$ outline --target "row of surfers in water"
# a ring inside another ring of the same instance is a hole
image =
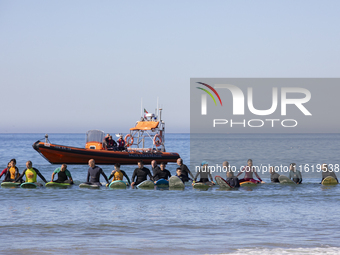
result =
[[[114,166],[115,168],[108,177],[100,167],[96,165],[94,159],[90,159],[88,162],[89,167],[85,184],[94,185],[101,185],[100,180],[100,176],[101,174],[109,185],[111,177],[112,181],[123,180],[124,176],[126,178],[129,185],[135,186],[148,179],[147,176],[155,182],[160,179],[164,179],[168,180],[171,176],[171,172],[165,169],[166,163],[161,163],[159,167],[154,159],[151,163],[153,175],[150,170],[144,166],[143,160],[138,162],[138,166],[134,171],[132,177],[132,183],[125,171],[120,169],[120,164],[116,163]],[[37,182],[37,177],[39,176],[41,180],[47,183],[46,179],[38,169],[34,168],[31,161],[26,161],[26,169],[20,174],[16,164],[16,159],[11,159],[6,168],[0,173],[0,180],[4,174],[5,175],[4,182],[21,182],[19,183],[27,182],[34,183],[39,186],[41,186],[41,184]],[[54,170],[51,177],[51,182],[64,183],[68,183],[73,184],[73,181],[71,173],[67,168],[67,164],[63,164]],[[184,182],[190,181],[189,174],[195,181],[198,176],[194,177],[181,158],[177,160],[178,167],[176,170],[176,175]],[[56,174],[57,176],[56,180],[54,180]],[[25,176],[25,182],[23,179]]]
[[[256,169],[253,165],[252,159],[248,159],[247,165],[242,168],[239,173],[235,176],[229,165],[228,161],[223,161],[223,169],[226,169],[226,178],[227,176],[226,182],[232,187],[240,187],[240,183],[249,181],[250,182],[257,184],[261,183],[265,183],[259,176]],[[293,181],[297,184],[302,184],[302,175],[300,171],[296,169],[296,163],[291,163],[289,167],[289,174],[288,178]],[[322,178],[321,183],[326,177],[330,176],[334,178],[339,184],[339,182],[334,172],[328,168],[327,164],[322,164]],[[276,183],[280,183],[279,179],[280,175],[275,171],[274,166],[269,168],[271,182]],[[211,174],[209,171],[208,161],[202,161],[200,171],[203,172],[213,180]],[[238,176],[245,172],[245,177],[239,180]],[[254,173],[258,180],[253,178]]]
[[[120,164],[116,162],[115,167],[108,178],[100,166],[96,166],[94,158],[88,161],[88,165],[89,165],[86,184],[93,185],[101,185],[100,180],[100,176],[101,174],[109,185],[110,179],[113,178],[112,181],[123,180],[124,176],[127,180],[128,184],[133,187],[141,183],[149,178],[155,182],[161,179],[167,180],[171,177],[171,173],[165,168],[166,164],[162,162],[159,167],[154,159],[151,163],[153,175],[148,168],[144,167],[144,164],[142,160],[138,162],[138,166],[133,173],[131,182],[128,176],[124,171],[120,169]],[[12,159],[1,173],[0,178],[5,175],[4,182],[24,182],[22,177],[26,177],[26,182],[36,183],[38,185],[42,185],[36,181],[38,175],[46,184],[47,182],[45,178],[38,169],[34,168],[31,161],[26,161],[26,169],[20,174],[18,169],[16,166],[16,160]],[[227,169],[226,174],[226,182],[232,187],[239,187],[241,182],[249,181],[255,183],[264,183],[257,173],[255,168],[251,159],[249,159],[247,163],[235,177],[234,174],[231,170],[227,161],[223,161],[223,168]],[[187,182],[191,180],[194,182],[208,183],[215,184],[211,175],[207,161],[203,161],[200,168],[195,177],[193,175],[187,166],[183,164],[183,160],[180,157],[177,161],[178,168],[176,170],[176,176],[180,178],[183,182]],[[72,176],[65,163],[53,171],[50,182],[65,183],[73,184]],[[291,162],[290,167],[289,178],[298,184],[302,184],[302,176],[300,171],[296,169],[296,164]],[[338,181],[334,171],[328,169],[327,164],[322,164],[322,180],[330,175]],[[271,182],[279,182],[280,175],[271,166],[270,170],[271,178]],[[245,177],[239,180],[238,176],[245,172]],[[254,173],[258,180],[253,178]],[[55,175],[57,175],[57,179],[54,180]],[[198,176],[200,176],[200,180],[197,181]]]

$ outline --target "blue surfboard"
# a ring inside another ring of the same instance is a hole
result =
[[[164,179],[158,179],[160,180],[156,181],[155,185],[158,186],[169,186],[169,181],[168,181]]]
[[[37,188],[37,185],[34,183],[27,182],[23,183],[19,186],[22,188],[27,188],[32,189],[33,188]]]

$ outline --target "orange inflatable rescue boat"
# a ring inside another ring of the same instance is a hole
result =
[[[86,133],[86,141],[85,148],[81,148],[54,144],[50,143],[48,139],[48,135],[45,135],[45,141],[43,142],[39,140],[32,145],[34,149],[48,161],[53,164],[60,164],[64,163],[69,164],[88,164],[88,159],[95,159],[96,164],[113,164],[118,163],[128,165],[135,165],[138,161],[143,160],[144,164],[150,164],[152,160],[156,160],[159,162],[175,162],[180,157],[178,153],[165,151],[164,139],[165,131],[165,123],[159,118],[154,116],[154,114],[148,114],[139,120],[134,128],[130,128],[130,133],[125,136],[125,148],[122,150],[112,149],[114,150],[108,150],[105,145],[105,135],[103,131],[97,130],[91,130]],[[144,148],[146,138],[153,145],[149,148]],[[159,117],[161,114],[161,109],[159,109]]]

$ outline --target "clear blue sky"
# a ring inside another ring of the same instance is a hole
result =
[[[339,77],[340,47],[340,1],[146,1],[0,1],[0,89],[1,93],[0,132],[85,132],[90,129],[101,129],[108,132],[126,132],[139,120],[141,99],[147,111],[154,111],[158,96],[163,109],[163,116],[166,123],[167,132],[189,132],[189,86],[191,77]]]

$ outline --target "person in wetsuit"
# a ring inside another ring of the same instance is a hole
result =
[[[10,163],[9,161],[9,166],[5,175],[4,182],[14,182],[16,178],[18,178],[20,176],[18,168],[16,166],[16,159],[11,159]]]
[[[296,184],[301,184],[302,182],[302,176],[300,171],[296,169],[296,163],[292,163],[291,162],[290,167],[289,179],[293,180]]]
[[[151,163],[152,169],[152,173],[154,177],[155,175],[159,170],[160,172],[160,168],[157,164],[156,160],[152,160]]]
[[[179,166],[176,170],[176,175],[174,175],[178,177],[182,180],[183,184],[187,178],[186,176],[182,174],[181,169]]]
[[[163,161],[160,165],[160,168],[153,177],[155,184],[159,179],[163,179],[168,180],[171,176],[171,172],[166,169],[165,168],[165,164]]]
[[[7,176],[6,175],[7,171],[11,166],[11,162],[8,162],[7,167],[4,169],[3,170],[0,174],[0,180],[3,175]]]
[[[139,184],[144,181],[147,180],[147,176],[149,176],[150,180],[154,181],[153,180],[153,178],[151,174],[149,169],[144,167],[144,165],[143,161],[139,161],[138,164],[138,168],[135,169],[132,176],[132,181],[131,186],[134,187],[134,186]],[[135,179],[136,177],[136,181]]]
[[[186,177],[182,179],[182,181],[187,182],[190,180],[189,175],[189,173],[193,180],[194,178],[194,177],[190,170],[188,168],[184,163],[183,165],[183,160],[180,158],[177,159],[177,164],[181,169],[181,173]]]
[[[38,186],[42,186],[43,185],[37,182],[37,176],[38,176],[46,183],[47,183],[46,179],[44,177],[40,172],[38,169],[32,167],[32,163],[31,161],[27,161],[26,164],[26,168],[23,172],[19,177],[15,179],[15,182],[20,182],[25,175],[26,181],[27,182],[34,183]]]
[[[123,180],[123,178],[124,176],[127,180],[129,185],[131,184],[130,180],[128,176],[125,172],[126,171],[121,170],[120,168],[120,164],[118,163],[116,163],[114,167],[115,167],[115,170],[112,171],[111,174],[108,178],[109,181],[113,176],[112,182],[115,181],[119,180]]]
[[[67,166],[66,164],[62,164],[61,167],[56,168],[52,174],[51,181],[51,182],[62,183],[68,183],[73,184],[73,180],[70,172],[67,168]],[[57,173],[58,177],[56,181],[53,181],[54,177]]]
[[[229,164],[227,161],[224,161],[223,164],[223,169],[226,169],[226,181],[232,188],[236,188],[240,187],[239,180],[236,176],[235,178],[233,171],[230,169]]]
[[[239,180],[240,184],[241,182],[250,181],[254,183],[261,183],[262,181],[262,180],[257,173],[255,167],[253,165],[252,159],[248,159],[247,166],[243,167],[237,175],[236,178],[244,172],[245,172],[245,174],[244,178]],[[257,180],[253,179],[253,173],[254,173],[259,180]]]
[[[95,161],[94,159],[90,159],[88,162],[89,167],[88,169],[87,180],[85,183],[85,184],[92,185],[97,185],[101,186],[100,179],[100,175],[103,175],[104,178],[109,185],[109,181],[106,175],[100,167],[95,165]]]
[[[278,183],[280,182],[279,179],[280,175],[277,173],[276,172],[274,168],[275,167],[270,167],[269,171],[271,175],[270,178],[271,178],[271,182],[276,183],[274,182]]]
[[[337,180],[338,184],[339,182],[333,170],[328,169],[328,165],[326,164],[322,164],[322,177],[321,184],[322,182],[326,177],[330,176]]]
[[[206,183],[209,182],[209,178],[211,179],[211,183],[214,185],[215,184],[213,180],[213,178],[210,172],[210,170],[208,166],[208,162],[207,161],[203,161],[199,170],[194,178],[194,181],[195,183],[197,178],[200,174],[200,180],[198,182]]]

